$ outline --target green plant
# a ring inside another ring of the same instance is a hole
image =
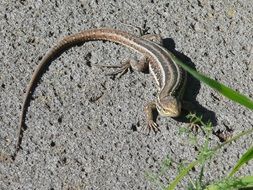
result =
[[[253,129],[248,130],[237,135],[223,143],[211,149],[209,147],[209,142],[210,130],[212,127],[210,123],[205,124],[200,118],[193,114],[188,115],[192,121],[197,121],[201,123],[206,134],[206,139],[204,144],[201,148],[196,160],[188,164],[165,189],[168,190],[174,190],[180,181],[195,167],[201,164],[201,171],[199,177],[196,181],[191,183],[190,190],[201,190],[203,189],[208,190],[239,189],[237,188],[253,187],[253,176],[248,176],[236,178],[232,175],[239,170],[242,166],[253,158],[253,147],[247,150],[245,154],[244,153],[228,176],[221,181],[208,186],[203,183],[203,175],[204,167],[208,160],[210,160],[217,152],[220,149],[224,146],[236,140],[245,135],[247,135],[253,132]]]
[[[169,190],[174,190],[178,184],[194,167],[201,166],[201,171],[198,179],[194,181],[191,180],[191,185],[187,188],[190,190],[226,190],[244,188],[253,188],[253,176],[236,177],[232,176],[246,163],[253,159],[253,147],[250,148],[243,154],[227,177],[220,181],[209,185],[203,184],[203,177],[204,169],[206,162],[212,158],[216,154],[219,149],[245,135],[247,135],[253,132],[253,129],[248,130],[240,133],[232,138],[223,143],[218,145],[210,150],[209,145],[209,137],[211,134],[211,123],[203,123],[202,119],[193,114],[191,114],[188,116],[193,125],[200,123],[203,127],[206,138],[204,145],[201,148],[196,160],[190,163],[186,166],[182,168],[179,173],[173,181],[164,189]],[[194,70],[185,64],[179,59],[172,54],[171,55],[173,60],[185,70],[198,80],[205,83],[210,87],[214,89],[229,99],[240,104],[249,109],[253,111],[253,101],[246,96],[241,94],[230,88],[212,79]],[[155,181],[160,178],[158,174],[154,179]],[[191,138],[193,143],[196,142],[196,138]]]
[[[198,155],[195,161],[192,162],[187,165],[184,163],[177,163],[173,159],[168,157],[164,160],[161,166],[161,170],[156,174],[147,174],[146,176],[154,183],[162,189],[169,190],[174,190],[181,180],[188,175],[191,170],[199,166],[201,167],[201,171],[197,180],[190,180],[190,185],[188,186],[188,190],[229,190],[243,188],[253,188],[253,176],[236,177],[232,176],[246,163],[253,159],[253,147],[251,147],[243,154],[229,174],[224,179],[217,182],[212,182],[214,183],[208,185],[203,182],[203,176],[205,166],[208,161],[213,158],[218,151],[225,146],[238,139],[253,132],[253,129],[242,132],[223,143],[218,145],[213,148],[209,148],[210,146],[210,137],[212,129],[212,126],[210,122],[206,123],[203,122],[200,117],[198,117],[194,114],[189,114],[188,116],[190,120],[200,123],[201,127],[202,125],[205,136],[205,141],[201,147]],[[166,170],[170,169],[170,165],[173,163],[176,163],[180,169],[179,168],[179,173],[173,181],[166,187],[160,182],[161,177],[165,175]],[[185,129],[184,133],[189,133],[189,131]]]
[[[229,99],[242,105],[252,110],[253,110],[253,101],[247,97],[224,85],[198,72],[194,70],[184,63],[179,59],[173,55],[172,56],[173,60],[185,70],[198,80],[205,83],[210,87],[216,90],[223,95]],[[242,156],[234,167],[230,173],[227,178],[217,184],[208,186],[206,189],[211,190],[226,189],[248,187],[253,187],[253,176],[249,176],[238,178],[231,178],[244,164],[253,159],[253,147],[251,147]],[[210,150],[208,150],[204,144],[204,148],[201,152],[197,160],[189,164],[176,178],[166,189],[170,190],[175,188],[179,181],[187,174],[188,174],[191,169],[199,164],[202,164],[201,174],[203,172],[204,164],[207,160],[211,158],[217,151],[225,145],[232,142],[241,137],[252,132],[253,131],[251,128],[250,130],[243,132],[224,143]],[[195,185],[196,189],[201,189],[201,179]]]

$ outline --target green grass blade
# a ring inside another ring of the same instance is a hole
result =
[[[253,159],[253,147],[249,148],[246,152],[247,153],[244,153],[235,166],[232,170],[230,174],[229,173],[229,177],[230,177],[239,170],[242,165],[248,162]]]
[[[182,180],[184,176],[188,174],[191,169],[195,166],[201,162],[197,160],[198,161],[191,162],[187,167],[183,169],[180,173],[173,181],[166,189],[167,190],[174,190],[178,183]]]
[[[180,60],[172,54],[171,55],[173,60],[185,70],[191,74],[192,76],[201,81],[205,83],[212,88],[216,90],[223,95],[231,100],[236,102],[252,110],[253,110],[253,101],[249,98],[247,96],[243,95],[228,87],[206,76],[194,70],[190,67],[185,64]]]
[[[189,173],[192,168],[195,167],[203,162],[203,160],[202,159],[198,159],[192,162],[185,168],[181,171],[167,188],[164,189],[167,190],[174,190],[177,185],[184,177],[185,176]],[[213,154],[221,148],[226,145],[240,138],[245,135],[247,135],[253,132],[253,129],[249,129],[251,130],[244,131],[225,142],[220,145],[219,145],[209,151],[213,152]],[[221,190],[218,187],[220,186],[215,186],[211,185],[209,189],[208,187],[208,190]],[[242,178],[244,181],[245,183],[246,179],[250,182],[251,178],[250,178],[251,176],[247,178]]]
[[[238,179],[233,179],[225,181],[220,182],[220,183],[210,185],[204,189],[207,190],[225,190],[238,189],[242,188],[247,189],[245,188],[250,189],[248,188],[252,189],[253,185],[253,176],[246,176]]]

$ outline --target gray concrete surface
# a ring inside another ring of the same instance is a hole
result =
[[[191,145],[189,137],[180,134],[178,130],[187,127],[188,123],[168,118],[156,118],[162,132],[146,136],[140,129],[146,125],[143,108],[146,103],[154,98],[157,92],[153,77],[148,74],[129,72],[117,81],[105,75],[108,71],[95,67],[94,64],[116,64],[127,58],[138,56],[126,48],[107,42],[89,42],[66,51],[50,65],[49,69],[43,76],[33,95],[26,118],[27,129],[24,134],[21,148],[14,163],[0,162],[0,189],[140,189],[161,189],[161,186],[149,179],[146,174],[158,174],[167,156],[178,162],[192,160],[197,156],[196,145]],[[148,33],[161,35],[174,41],[176,50],[191,59],[196,69],[253,98],[253,12],[253,1],[249,0],[195,0],[169,1],[163,0],[119,1],[108,0],[50,1],[13,1],[1,0],[0,5],[0,145],[1,154],[13,154],[16,137],[16,132],[24,90],[39,60],[52,45],[66,35],[86,29],[105,26],[123,30],[139,35],[139,30],[124,23],[148,29]],[[225,130],[228,126],[235,134],[253,127],[253,115],[251,111],[226,99],[202,83],[196,91],[196,100],[204,110],[201,114],[215,122],[215,130]],[[205,176],[206,182],[218,179],[228,173],[239,157],[252,143],[252,135],[243,138],[222,150],[206,167]],[[177,165],[173,164],[160,178],[159,182],[164,185],[173,180],[177,173]],[[252,162],[239,171],[238,175],[252,175],[253,167]],[[182,181],[178,189],[186,189],[189,178]],[[213,146],[221,141],[212,134],[211,141]],[[199,175],[199,167],[191,173],[192,180]],[[102,96],[98,101],[92,102],[92,98]],[[203,140],[203,135],[200,131],[197,137]],[[194,89],[189,81],[188,88]]]

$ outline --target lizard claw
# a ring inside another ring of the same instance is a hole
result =
[[[150,133],[151,130],[155,132],[155,133],[159,131],[160,131],[158,127],[157,122],[156,124],[153,120],[149,120],[148,123],[147,128],[149,131]]]
[[[199,125],[195,123],[191,123],[189,126],[189,127],[193,133],[197,133],[200,127]]]

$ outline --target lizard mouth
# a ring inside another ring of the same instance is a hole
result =
[[[165,110],[161,109],[163,110],[159,110],[159,112],[162,116],[177,117],[179,116],[181,112],[178,110]]]

